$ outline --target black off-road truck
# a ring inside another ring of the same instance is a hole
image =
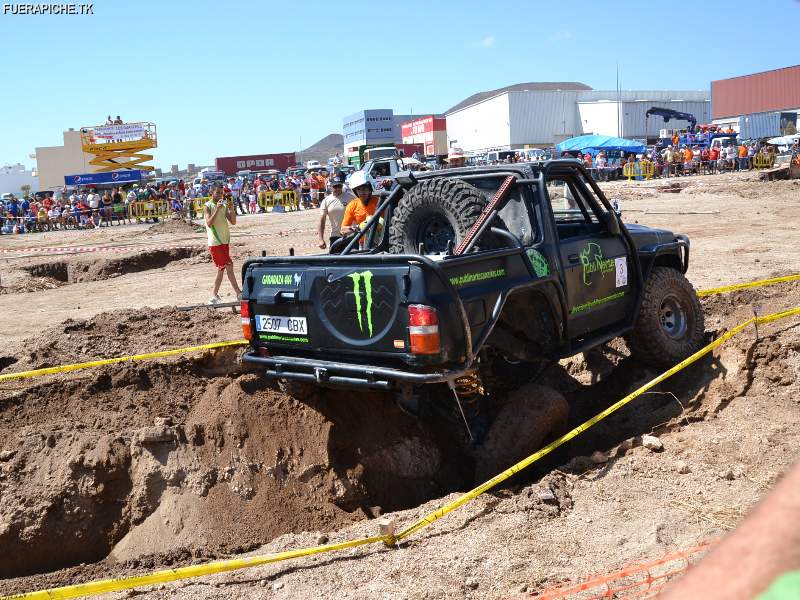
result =
[[[252,346],[243,359],[264,368],[268,377],[279,379],[287,390],[299,397],[327,386],[392,392],[403,409],[420,415],[447,406],[464,424],[477,449],[480,475],[505,466],[539,447],[549,432],[566,422],[567,404],[558,391],[530,382],[552,361],[590,349],[623,335],[634,357],[658,365],[672,365],[700,348],[704,334],[703,313],[693,288],[684,275],[689,265],[688,237],[637,225],[625,225],[579,161],[556,160],[547,162],[397,174],[395,190],[381,198],[377,213],[355,237],[339,241],[334,255],[266,257],[248,259],[243,268],[242,325]]]

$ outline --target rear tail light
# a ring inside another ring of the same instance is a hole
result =
[[[438,314],[435,308],[424,305],[416,305],[408,306],[410,347],[413,354],[436,354],[440,352],[440,338],[438,320]]]
[[[240,305],[241,323],[244,338],[251,342],[253,338],[253,334],[250,311],[249,305],[249,301],[242,300]]]

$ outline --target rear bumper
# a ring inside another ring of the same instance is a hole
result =
[[[262,357],[248,351],[243,357],[243,361],[266,368],[266,377],[311,382],[322,386],[385,390],[393,388],[399,384],[416,385],[446,382],[464,374],[464,370],[446,370],[423,373],[417,373],[386,367],[282,356]]]

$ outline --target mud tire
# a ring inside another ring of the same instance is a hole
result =
[[[423,254],[442,254],[446,249],[446,239],[452,239],[456,247],[466,236],[488,203],[488,199],[480,190],[461,180],[441,177],[422,181],[404,195],[393,212],[389,229],[389,252],[394,253],[417,253],[420,242],[424,244]],[[480,247],[484,249],[497,246],[492,234],[484,234],[480,240]]]
[[[296,399],[296,400],[303,401],[309,400],[315,396],[319,388],[313,383],[302,381],[279,379],[278,382],[278,386],[281,392]]]
[[[481,483],[496,475],[541,448],[547,440],[563,431],[567,424],[569,405],[565,398],[557,391],[549,387],[536,384],[528,384],[511,393],[493,422],[482,443],[475,451],[475,482]]]
[[[686,358],[702,347],[705,333],[703,311],[693,286],[682,273],[673,268],[657,266],[652,271],[646,283],[641,306],[633,331],[625,338],[633,357],[641,361],[657,367],[672,366]]]

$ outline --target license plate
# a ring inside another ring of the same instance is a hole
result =
[[[295,334],[307,335],[306,318],[302,317],[278,316],[256,315],[257,330],[260,331],[275,333]]]

